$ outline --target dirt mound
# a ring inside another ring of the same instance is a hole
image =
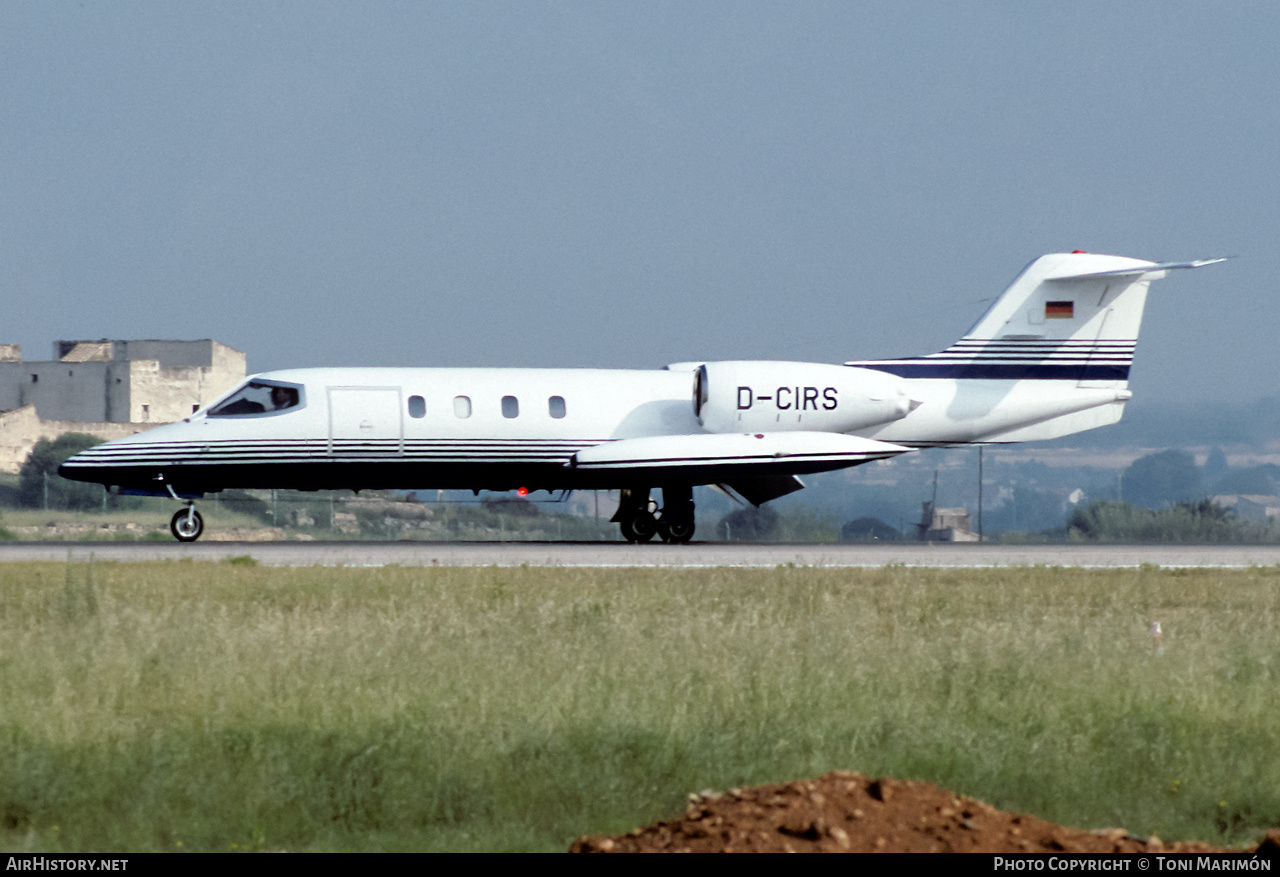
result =
[[[1140,838],[1121,828],[1085,831],[1063,827],[1029,816],[1005,813],[977,800],[955,794],[926,783],[872,778],[841,770],[814,780],[713,793],[691,794],[685,816],[613,838],[585,837],[573,842],[570,852],[975,852],[992,853],[1059,852],[1097,853],[1174,852],[1240,852],[1197,842],[1162,843],[1157,837]],[[1280,829],[1269,833],[1260,850],[1280,850]]]

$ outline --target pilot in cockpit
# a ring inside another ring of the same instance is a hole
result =
[[[293,407],[298,404],[298,392],[295,388],[280,386],[274,386],[271,392],[271,400],[274,410],[278,411]]]
[[[299,388],[251,382],[235,393],[226,401],[209,412],[209,416],[249,415],[279,412],[299,406],[300,402]]]

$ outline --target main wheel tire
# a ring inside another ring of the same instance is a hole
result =
[[[674,543],[682,544],[690,542],[695,532],[695,521],[690,517],[689,519],[678,519],[667,523],[665,540]]]
[[[183,509],[174,514],[170,523],[171,533],[179,542],[194,542],[201,536],[204,528],[203,519],[199,512],[192,509]]]
[[[653,514],[647,510],[639,512],[633,517],[622,521],[620,527],[622,534],[627,541],[639,543],[651,541],[657,531],[657,522]]]

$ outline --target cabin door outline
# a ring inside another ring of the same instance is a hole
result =
[[[328,455],[335,456],[357,454],[361,456],[401,456],[403,452],[403,408],[401,387],[380,387],[340,386],[327,388],[329,430],[328,443]]]

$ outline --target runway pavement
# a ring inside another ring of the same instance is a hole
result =
[[[0,543],[0,562],[35,561],[174,561],[184,559],[214,562],[248,554],[263,565],[376,567],[392,564],[407,566],[468,566],[667,567],[671,568],[808,566],[832,568],[877,568],[895,564],[912,567],[969,568],[1047,565],[1093,568],[1124,568],[1150,564],[1166,567],[1239,568],[1280,565],[1280,546],[1192,545],[1057,545],[1023,546],[961,544],[774,544],[696,543],[688,545],[601,543],[269,542],[210,542],[191,543],[16,542]]]

